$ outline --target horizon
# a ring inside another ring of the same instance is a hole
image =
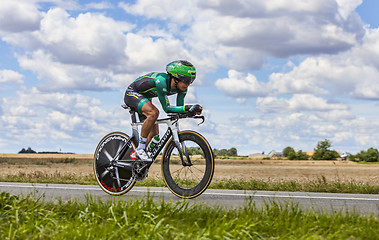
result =
[[[311,151],[319,142],[329,138],[333,150],[355,154],[363,150],[379,147],[379,98],[379,19],[376,12],[379,7],[379,0],[311,0],[303,2],[273,0],[263,1],[247,1],[199,0],[182,2],[166,0],[105,1],[79,0],[26,0],[12,1],[0,0],[0,153],[16,153],[29,145],[35,151],[58,151],[92,154],[101,138],[109,132],[121,131],[131,135],[130,115],[120,107],[125,89],[138,77],[150,72],[165,72],[166,64],[176,59],[187,59],[197,68],[197,80],[189,87],[185,102],[189,104],[200,103],[204,109],[205,123],[197,127],[197,121],[183,120],[180,129],[191,129],[199,132],[207,138],[213,149],[237,149],[239,155],[247,155],[260,152],[281,151],[289,145],[297,150]],[[155,98],[153,102],[160,110],[160,119],[166,115]],[[175,98],[170,97],[170,104],[176,104]]]

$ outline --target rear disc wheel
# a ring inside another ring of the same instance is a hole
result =
[[[113,195],[122,195],[129,191],[135,185],[135,178],[132,173],[133,165],[134,164],[136,155],[134,151],[135,147],[131,140],[128,143],[129,136],[124,133],[118,132],[114,132],[107,135],[99,142],[94,155],[94,171],[96,179],[100,187],[107,193]],[[119,162],[127,166],[128,167],[117,167],[111,164],[115,158]],[[123,156],[119,154],[125,150]]]

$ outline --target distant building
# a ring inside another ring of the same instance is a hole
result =
[[[347,152],[344,152],[340,154],[341,158],[346,159],[349,157],[350,157],[351,153]]]
[[[308,151],[306,152],[307,156],[312,157],[314,155],[315,151]]]
[[[260,153],[253,153],[255,154],[251,154],[247,157],[252,158],[259,159],[269,157],[267,155]]]
[[[283,157],[283,152],[277,152],[274,150],[272,150],[268,155],[268,157],[272,158],[276,158]]]

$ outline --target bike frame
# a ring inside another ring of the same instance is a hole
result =
[[[155,123],[159,125],[162,124],[167,124],[167,130],[161,139],[153,149],[150,153],[152,159],[154,162],[156,158],[167,143],[171,137],[172,137],[179,154],[181,161],[183,166],[192,166],[192,164],[186,147],[184,142],[180,143],[179,138],[179,125],[178,123],[179,119],[179,115],[174,113],[175,114],[168,114],[169,118],[159,119]],[[143,122],[136,122],[136,112],[126,105],[122,105],[123,108],[129,110],[131,116],[132,124],[131,122],[132,128],[132,135],[130,138],[119,152],[119,154],[116,154],[115,159],[122,159],[122,158],[126,151],[127,147],[132,140],[135,146],[138,146],[139,140],[139,134],[138,127],[142,126]],[[204,121],[204,116],[197,116],[194,118],[200,118]],[[183,153],[186,158],[186,161],[184,160]]]

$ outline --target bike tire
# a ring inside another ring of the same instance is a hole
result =
[[[103,191],[111,195],[120,195],[124,194],[130,190],[134,185],[136,181],[132,173],[132,170],[128,170],[120,167],[113,167],[115,168],[109,170],[110,165],[110,161],[119,153],[121,148],[128,142],[129,137],[127,134],[120,132],[113,132],[108,134],[102,138],[97,147],[94,154],[94,164],[93,162],[94,171],[97,182]],[[129,141],[126,152],[123,157],[118,161],[130,164],[131,167],[135,160],[135,153],[134,151],[135,147],[133,142]],[[117,178],[115,173],[116,169],[117,168],[119,176],[119,181]]]
[[[211,182],[214,172],[215,165],[213,152],[209,144],[205,138],[197,132],[191,131],[183,131],[179,133],[179,142],[184,142],[188,150],[196,150],[195,154],[190,155],[192,166],[183,166],[178,155],[178,151],[172,138],[169,141],[164,149],[162,163],[162,172],[166,185],[173,194],[181,198],[189,199],[197,197],[205,191]]]

